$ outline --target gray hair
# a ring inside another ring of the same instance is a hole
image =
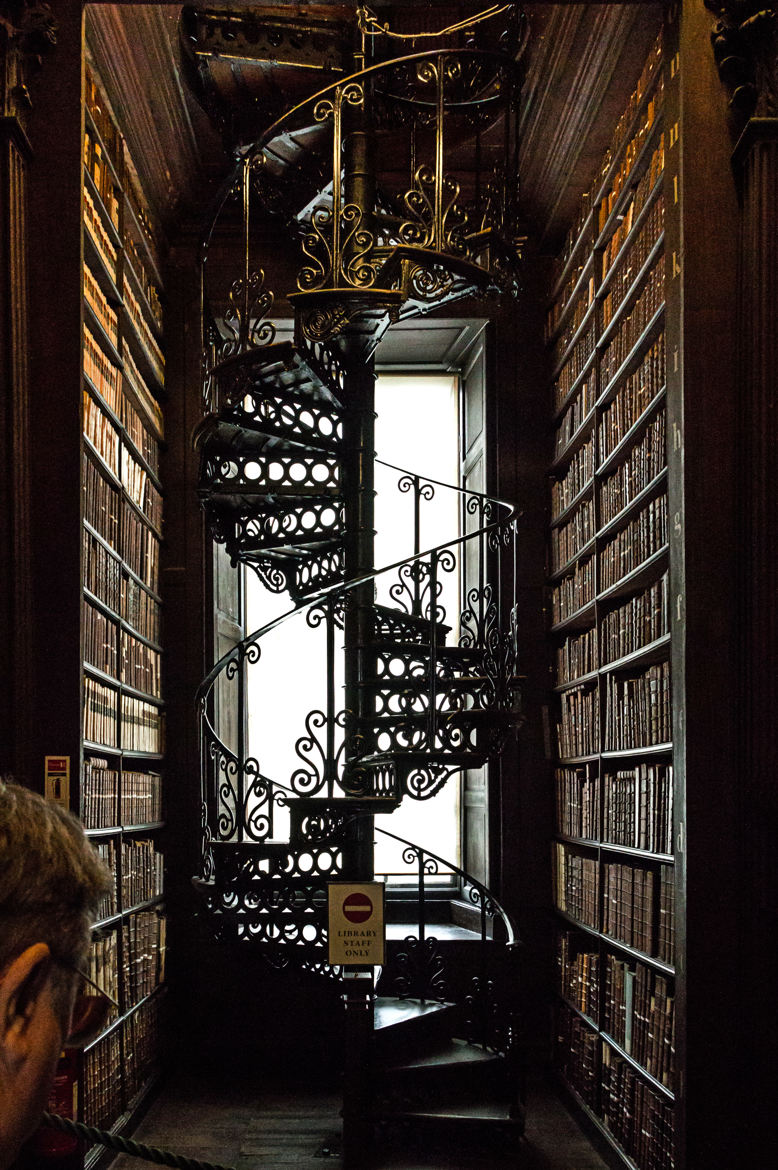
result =
[[[111,886],[110,874],[87,839],[79,821],[65,810],[28,789],[0,778],[0,974],[17,955],[36,942],[47,943],[55,959],[66,966],[75,967],[83,963],[88,947],[91,927],[100,900]]]

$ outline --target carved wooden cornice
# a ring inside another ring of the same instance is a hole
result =
[[[32,104],[28,86],[30,78],[41,66],[43,59],[56,43],[57,25],[50,5],[33,0],[0,0],[0,117],[19,119]]]
[[[756,0],[705,0],[705,6],[719,18],[711,34],[714,52],[721,79],[731,91],[730,103],[734,112],[742,117],[778,117],[778,8],[768,7]]]

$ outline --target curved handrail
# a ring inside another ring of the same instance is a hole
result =
[[[375,63],[338,80],[309,96],[286,112],[268,127],[258,139],[241,150],[235,165],[217,193],[209,213],[210,227],[202,240],[201,253],[206,254],[219,216],[240,171],[247,162],[258,155],[287,122],[310,105],[314,106],[327,98],[333,91],[345,87],[371,75],[408,63],[427,60],[433,57],[467,57],[493,61],[501,66],[518,69],[519,63],[516,59],[496,52],[469,48],[429,49]],[[447,104],[446,109],[462,111],[475,106],[497,105],[504,104],[507,99],[503,90],[489,98],[481,101],[454,102]],[[434,107],[434,103],[418,103],[424,105],[428,104]]]
[[[506,930],[506,939],[503,944],[508,948],[516,948],[523,945],[514,920],[510,914],[501,904],[488,887],[460,867],[436,854],[430,850],[376,825],[375,831],[426,857],[430,857],[460,877],[464,883],[475,889],[482,900],[480,904],[492,917],[499,916]]]
[[[502,518],[447,542],[437,545],[351,579],[328,586],[279,615],[244,638],[235,646],[230,648],[214,665],[202,681],[195,694],[195,703],[199,705],[209,691],[213,683],[230,662],[239,658],[247,646],[253,645],[267,634],[298,614],[303,613],[333,596],[345,593],[402,567],[448,549],[452,549],[511,523],[521,514],[518,507],[505,500],[476,491],[442,483],[421,475],[419,478],[486,501],[491,504],[508,509],[508,514]],[[383,464],[412,477],[417,473],[388,464]]]

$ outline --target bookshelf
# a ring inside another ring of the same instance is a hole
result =
[[[552,858],[556,975],[554,1063],[561,1079],[625,1164],[644,1170],[668,1170],[676,1164],[675,942],[674,763],[672,721],[672,646],[669,593],[670,540],[665,325],[665,66],[660,36],[616,127],[593,191],[585,196],[560,256],[546,324],[546,340],[552,372],[553,458],[550,469],[549,578],[555,742],[554,792],[556,819]]]
[[[161,603],[159,593],[160,548],[163,535],[163,494],[159,475],[164,377],[160,263],[155,233],[127,147],[92,66],[85,64],[83,163],[83,283],[81,649],[83,682],[81,772],[74,805],[94,845],[115,876],[113,889],[101,908],[91,944],[88,973],[119,1002],[104,1031],[83,1054],[79,1108],[83,1122],[110,1129],[123,1129],[154,1083],[158,1070],[161,1004],[165,975],[164,857],[158,840],[163,824],[164,707],[162,693]]]

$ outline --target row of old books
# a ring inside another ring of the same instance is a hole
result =
[[[157,599],[138,581],[123,572],[120,560],[86,528],[83,532],[84,572],[84,587],[146,640],[155,644],[159,642],[160,630],[160,605]],[[97,528],[97,524],[87,514],[87,520]],[[100,476],[95,472],[99,482]]]
[[[599,706],[599,697],[596,687],[578,686],[565,691],[560,696],[560,715],[557,727],[558,753],[560,758],[565,759],[595,754],[599,751],[600,731]]]
[[[596,627],[592,627],[580,633],[572,635],[564,640],[556,652],[556,679],[558,684],[567,683],[589,673],[597,668],[597,636]]]
[[[552,866],[554,901],[556,907],[582,923],[595,929],[599,929],[599,864],[597,859],[574,851],[561,842],[555,842],[552,851]]]
[[[121,176],[124,168],[124,141],[109,111],[106,100],[88,63],[85,68],[85,103],[97,131],[117,173]]]
[[[595,626],[571,635],[562,642],[556,651],[556,679],[558,684],[565,684],[623,657],[638,651],[666,635],[669,628],[668,597],[668,577],[666,572],[646,589],[630,597],[628,601],[606,613],[600,623],[599,637]]]
[[[118,347],[118,315],[102,291],[96,278],[88,264],[84,264],[83,270],[84,282],[84,295],[86,300],[114,347]]]
[[[616,771],[604,771],[601,781],[594,763],[556,768],[555,773],[556,828],[561,834],[586,840],[600,840],[605,843],[657,853],[671,854],[673,842],[673,771],[670,763],[639,762]],[[600,792],[602,792],[602,827],[600,827]]]
[[[572,571],[553,587],[551,600],[552,620],[554,624],[566,620],[594,599],[594,557],[587,560],[576,563]]]
[[[143,637],[154,643],[158,643],[160,639],[161,609],[159,601],[133,577],[125,576],[122,581],[121,617]]]
[[[130,158],[126,151],[124,139],[115,123],[99,85],[87,67],[86,82],[86,105],[96,130],[96,135],[88,125],[84,145],[84,162],[90,172],[108,213],[116,227],[120,228],[118,209],[122,194],[126,197],[144,243],[156,257],[155,233],[143,200],[136,187]],[[125,251],[130,253],[136,273],[154,314],[159,307],[158,291],[129,229],[129,217],[125,217],[122,245]],[[108,157],[119,182],[118,188],[108,163]]]
[[[114,613],[120,614],[122,594],[122,578],[121,563],[93,533],[84,527],[82,535],[83,553],[83,583],[85,588],[102,602]]]
[[[162,518],[162,496],[145,468],[121,441],[120,433],[86,388],[83,393],[83,426],[84,434],[113,476],[119,479],[129,498],[157,530],[161,530]],[[86,370],[88,376],[101,376],[100,370]],[[89,350],[85,350],[85,369],[90,363]]]
[[[154,840],[142,840],[124,839],[121,844],[121,889],[122,905],[125,909],[161,895],[163,887],[163,854],[157,849]]]
[[[129,352],[124,350],[125,382],[129,388],[123,391],[121,371],[101,349],[89,328],[84,326],[84,371],[98,395],[124,427],[128,437],[155,475],[159,471],[159,441],[162,436],[161,410],[150,393]],[[85,411],[92,420],[89,425],[97,430],[110,423],[94,401],[84,398]],[[118,478],[118,467],[113,469]]]
[[[571,440],[577,433],[593,409],[595,400],[595,379],[591,372],[581,382],[565,411],[557,428],[555,444],[555,457],[560,457],[565,451]]]
[[[596,336],[595,324],[593,320],[591,325],[580,335],[557,377],[554,384],[554,403],[556,410],[560,409],[567,398],[574,384],[585,368],[595,350]],[[552,355],[552,361],[555,366],[564,354],[564,350],[558,343]]]
[[[118,1026],[100,1039],[84,1055],[83,1116],[85,1124],[108,1129],[124,1109],[124,1097],[122,1077],[122,1027]]]
[[[157,1069],[160,1038],[160,1009],[159,996],[145,1001],[125,1019],[88,1049],[84,1056],[83,1117],[85,1124],[102,1128],[110,1128],[119,1116],[130,1108],[138,1095],[147,1085]]]
[[[164,717],[160,707],[141,699],[122,694],[122,707],[121,746],[124,750],[155,755],[162,754],[164,749]]]
[[[602,929],[604,933],[647,955],[669,961],[658,954],[659,944],[660,913],[656,903],[660,888],[659,867],[645,867],[626,862],[604,862],[603,867],[603,913]],[[664,912],[672,916],[674,909],[673,905],[667,905]]]
[[[154,475],[159,475],[160,441],[164,435],[161,409],[149,391],[129,350],[125,347],[124,357],[125,391],[122,406],[123,411],[122,420],[128,437],[145,461]]]
[[[611,168],[610,159],[623,150],[619,164],[599,205],[597,217],[598,231],[602,231],[622,192],[627,185],[636,161],[653,127],[663,108],[664,100],[664,80],[661,68],[661,48],[657,48],[649,57],[644,74],[616,128],[610,152],[606,153],[603,163],[604,173]],[[650,97],[631,137],[624,147],[624,140],[648,86],[656,75],[657,79]],[[644,77],[649,79],[644,85]]]
[[[609,1045],[604,1043],[602,1057],[602,1116],[605,1124],[627,1155],[644,1170],[674,1170],[674,1111],[672,1101],[645,1081],[635,1069]]]
[[[129,505],[125,505],[122,516],[122,557],[136,576],[153,591],[158,591],[160,541],[157,535]]]
[[[667,496],[662,494],[648,503],[643,509],[602,548],[599,554],[599,584],[601,589],[608,589],[637,568],[645,561],[664,548],[667,542]]]
[[[560,931],[556,938],[556,959],[557,989],[565,1000],[597,1023],[599,1016],[599,977],[600,957],[596,946],[591,939],[572,931]]]
[[[117,231],[120,229],[120,210],[121,188],[117,186],[112,169],[104,152],[103,144],[98,136],[93,133],[88,125],[84,134],[83,155],[84,166],[91,177],[110,219]]]
[[[656,885],[656,870],[632,865],[628,862],[606,861],[603,867],[603,933],[647,955],[653,955],[656,948],[656,918],[654,914],[654,889]]]
[[[83,389],[83,428],[84,434],[112,475],[118,479],[120,467],[120,444],[119,433],[88,391]]]
[[[617,123],[609,145],[603,157],[597,184],[603,181],[626,141],[644,97],[661,68],[661,43],[658,39],[650,54],[640,78]],[[599,194],[597,190],[590,190],[583,193],[577,210],[555,263],[557,281],[582,239],[592,247],[595,243],[593,233],[588,237],[582,234]],[[557,300],[563,310],[583,271],[588,253],[584,253],[582,262],[573,267]],[[640,123],[648,128],[656,121],[661,108],[663,86],[660,78],[658,90],[655,94],[653,108],[645,110]],[[605,221],[599,222],[604,203],[606,211],[605,218],[613,205],[609,191],[597,208],[597,232],[601,231]],[[623,175],[622,186],[630,176]],[[555,325],[550,325],[549,332],[553,332]],[[630,154],[635,155],[634,146]]]
[[[651,346],[636,369],[624,379],[613,399],[603,410],[598,429],[599,456],[602,461],[607,458],[651,405],[665,385],[665,339],[663,331]]]
[[[123,294],[124,304],[138,336],[146,352],[147,357],[151,364],[155,377],[160,384],[164,384],[164,356],[160,346],[147,320],[142,307],[125,276],[123,283]]]
[[[668,575],[665,571],[661,577],[646,589],[630,597],[628,601],[607,613],[603,618],[600,628],[600,658],[604,665],[639,650],[665,635],[669,631]]]
[[[120,993],[117,935],[115,931],[105,931],[91,939],[86,965],[86,973],[97,986],[103,989],[118,1003],[122,1002]],[[108,1026],[118,1017],[119,1009],[112,1005],[106,1022]]]
[[[567,1004],[561,1001],[557,1007],[554,1051],[555,1065],[564,1078],[584,1103],[597,1113],[599,1102],[599,1035]]]
[[[671,740],[670,663],[665,661],[653,664],[641,673],[633,675],[612,674],[608,676],[606,695],[605,734],[605,751],[629,750],[667,743]]]
[[[161,654],[145,642],[120,629],[117,623],[84,598],[82,605],[82,643],[84,660],[97,669],[124,684],[154,697],[160,697],[161,681]]]
[[[673,769],[670,763],[639,762],[629,767],[604,775],[602,789],[603,814],[602,819],[602,833],[604,841],[632,848],[668,854],[673,851]]]
[[[600,380],[603,387],[608,384],[628,357],[649,323],[664,303],[664,254],[658,257],[646,278],[639,296],[634,302],[630,312],[621,319],[612,338],[604,348],[600,363]]]
[[[147,910],[130,915],[122,922],[122,963],[125,1003],[129,1008],[148,996],[163,983],[165,974],[166,920],[164,915],[153,910]]]
[[[640,866],[630,862],[602,861],[602,908],[600,908],[600,863],[596,857],[579,851],[563,842],[555,842],[552,852],[553,893],[555,906],[579,922],[645,954],[671,965],[673,961],[674,917],[674,885],[672,869],[669,865]]]
[[[89,328],[84,325],[84,347],[83,354],[84,372],[100,396],[113,412],[117,418],[121,416],[121,371],[108,357],[98,344]]]
[[[592,840],[599,838],[599,781],[596,768],[592,763],[571,767],[560,767],[555,770],[555,799],[557,831],[566,836]]]
[[[573,307],[569,312],[562,332],[558,340],[558,353],[564,352],[583,322],[595,298],[595,284],[594,275],[590,274],[589,278],[583,285]],[[574,271],[567,283],[561,298],[554,302],[546,317],[544,338],[547,344],[553,339],[566,308],[568,296],[564,293],[572,293],[583,271],[583,265]]]
[[[164,720],[160,707],[127,694],[120,695],[119,690],[88,675],[84,675],[84,703],[83,736],[87,742],[103,747],[156,755],[162,753],[164,744]]]
[[[664,197],[660,194],[655,200],[647,213],[644,221],[627,251],[619,260],[610,277],[607,289],[602,301],[601,326],[603,330],[607,327],[632,289],[634,283],[657,243],[664,229]]]
[[[162,496],[143,465],[133,457],[127,447],[123,446],[121,452],[121,482],[131,500],[159,533],[162,526]]]
[[[123,239],[123,244],[125,255],[129,260],[134,276],[141,288],[153,320],[158,329],[162,330],[163,322],[163,311],[158,287],[154,278],[149,271],[149,266],[136,242],[129,233],[125,232]],[[146,216],[138,216],[138,221],[141,225]]]
[[[601,258],[601,275],[602,281],[619,258],[621,250],[655,187],[664,172],[664,134],[661,133],[658,144],[653,153],[648,167],[634,188],[632,194],[619,217],[614,230],[603,250]],[[637,267],[633,265],[633,272],[637,272]]]
[[[131,1103],[146,1086],[158,1070],[161,1041],[161,1031],[160,1018],[162,1006],[158,995],[142,1003],[123,1024],[124,1038],[124,1088],[127,1104]]]
[[[660,410],[646,427],[640,440],[630,451],[627,457],[610,476],[601,482],[599,492],[599,524],[604,525],[611,521],[642,491],[647,488],[660,472],[667,467],[664,410]]]
[[[641,963],[633,964],[609,954],[605,956],[602,1028],[617,1044],[654,1078],[667,1087],[673,1084],[675,1049],[675,1028],[674,997],[671,980]]]
[[[118,873],[117,864],[117,848],[116,843],[113,839],[93,841],[93,847],[111,874],[113,879],[111,888],[103,897],[98,907],[95,921],[100,922],[119,913]]]
[[[81,799],[81,818],[87,828],[129,827],[161,821],[161,776],[156,773],[111,767],[107,759],[95,756],[85,758],[82,770]]]
[[[592,499],[585,499],[575,511],[569,521],[557,528],[551,530],[551,562],[552,572],[557,572],[577,555],[593,537],[595,528],[594,503]]]
[[[593,439],[589,439],[575,453],[570,460],[563,478],[552,483],[552,521],[556,519],[572,502],[592,479],[594,472],[594,446]]]
[[[105,226],[101,215],[89,191],[85,187],[83,192],[84,210],[84,223],[89,236],[111,281],[115,286],[118,270],[118,252],[108,231]]]

